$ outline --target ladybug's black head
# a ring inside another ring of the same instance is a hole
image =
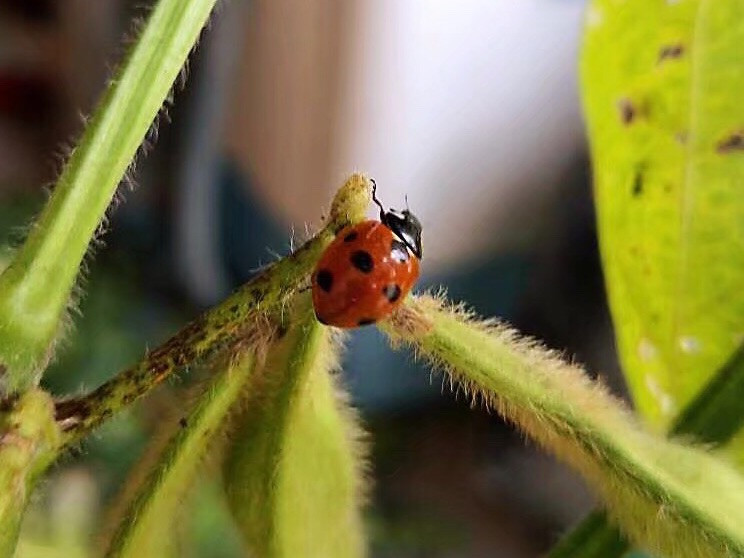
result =
[[[380,221],[390,229],[411,251],[418,259],[422,259],[422,226],[418,218],[407,209],[402,211],[390,210],[386,211],[376,196],[376,184],[374,180],[371,180],[373,184],[373,200],[380,208]]]
[[[386,212],[381,212],[380,219],[382,223],[392,230],[392,231],[411,251],[418,259],[422,259],[422,246],[421,242],[422,228],[420,221],[407,209],[400,212],[394,210],[390,210]]]

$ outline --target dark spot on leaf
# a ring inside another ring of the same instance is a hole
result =
[[[179,421],[179,424],[181,428],[186,428],[188,424],[187,421],[187,419],[182,417]]]
[[[666,45],[661,48],[659,52],[658,63],[668,59],[676,59],[682,56],[684,52],[684,46],[681,44],[675,44],[671,45]]]
[[[720,141],[717,145],[716,152],[723,154],[735,151],[744,151],[744,131],[737,131]]]
[[[371,273],[374,267],[374,263],[371,255],[369,252],[362,250],[358,250],[351,254],[350,260],[353,266],[361,272],[366,274]]]
[[[409,258],[409,254],[407,246],[402,242],[394,238],[391,244],[391,252],[390,257],[394,260],[401,263],[407,261]]]
[[[363,318],[358,321],[358,325],[361,326],[369,325],[375,323],[376,320],[372,318]]]
[[[633,197],[639,197],[643,192],[644,184],[643,169],[637,169],[635,174],[633,183],[632,192]]]
[[[317,272],[315,279],[316,283],[322,290],[326,292],[330,292],[332,288],[333,284],[333,275],[328,269],[322,269]]]
[[[385,286],[382,290],[383,293],[391,304],[395,302],[400,298],[401,293],[401,289],[399,285],[395,284],[390,284]]]
[[[358,233],[355,231],[351,231],[353,232],[349,232],[344,238],[343,241],[347,243],[350,243],[354,241],[358,238]]]
[[[617,104],[620,116],[621,122],[625,125],[630,125],[635,119],[637,115],[637,110],[634,104],[627,98],[623,98]]]

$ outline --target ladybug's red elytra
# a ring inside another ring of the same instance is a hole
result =
[[[407,209],[400,212],[393,210],[386,211],[376,196],[376,184],[373,180],[373,200],[380,208],[380,221],[368,220],[343,228],[322,255],[312,275],[312,297],[316,317],[321,323],[341,328],[351,328],[371,324],[389,315],[403,300],[415,283],[419,275],[419,261],[422,257],[421,234],[423,230],[418,219]]]

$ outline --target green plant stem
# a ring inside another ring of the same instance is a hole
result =
[[[551,549],[548,558],[602,558],[621,557],[630,549],[630,545],[617,528],[610,523],[605,512],[601,510],[595,510],[589,514]]]
[[[72,152],[43,211],[32,228],[28,237],[0,279],[0,394],[22,391],[37,383],[50,355],[51,348],[59,332],[83,257],[125,172],[134,159],[136,152],[168,94],[214,5],[217,0],[159,0],[151,13],[147,23],[89,122],[79,143]]]
[[[141,483],[136,483],[125,491],[134,497],[126,498],[128,505],[123,506],[118,516],[117,527],[108,546],[106,556],[117,557],[164,556],[177,554],[168,551],[174,544],[173,529],[178,518],[183,499],[195,482],[195,477],[207,455],[221,438],[227,416],[240,397],[242,391],[253,378],[257,361],[256,352],[263,352],[266,348],[254,346],[246,348],[245,354],[236,356],[222,371],[216,373],[215,377],[187,416],[181,419],[171,427],[177,430],[165,447],[157,440],[154,456],[147,455],[137,470],[148,472]]]
[[[236,348],[254,328],[258,317],[286,304],[287,297],[297,289],[311,271],[321,253],[340,229],[363,218],[371,197],[371,183],[362,175],[355,174],[350,177],[334,198],[328,222],[318,234],[289,256],[276,262],[221,303],[203,314],[182,329],[164,344],[150,352],[136,365],[124,371],[85,396],[59,401],[57,405],[57,417],[63,432],[64,445],[74,443],[113,415],[145,394],[176,372],[202,362],[227,347]]]
[[[286,558],[298,556],[315,556],[327,558],[351,558],[364,556],[365,548],[360,509],[362,502],[362,447],[359,442],[360,430],[331,374],[338,364],[338,343],[333,340],[331,330],[319,324],[313,315],[307,295],[302,295],[285,338],[270,351],[261,382],[246,393],[245,410],[235,420],[237,428],[225,464],[224,471],[228,501],[251,554],[265,558]]]
[[[429,296],[408,302],[390,323],[380,324],[388,333],[413,345],[418,353],[443,366],[476,397],[481,396],[529,435],[582,473],[604,500],[614,519],[635,543],[663,555],[694,558],[744,555],[744,481],[731,467],[700,450],[667,440],[644,431],[620,403],[587,378],[581,369],[566,363],[533,342],[520,339],[516,333],[501,326],[490,327],[477,323],[461,312],[448,310]]]
[[[742,395],[744,391],[744,344],[734,354],[705,387],[674,420],[670,433],[673,436],[693,436],[696,441],[717,444],[725,444],[738,432],[744,423],[744,405],[742,405]],[[630,549],[630,545],[615,526],[611,525],[605,513],[596,509],[564,536],[550,553],[549,558],[619,558]]]
[[[0,558],[7,558],[13,556],[23,514],[34,486],[40,475],[56,457],[59,449],[60,433],[54,418],[54,408],[50,396],[41,390],[34,389],[27,392],[19,398],[3,402],[2,406],[7,408],[0,410]]]

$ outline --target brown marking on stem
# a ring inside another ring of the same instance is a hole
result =
[[[20,398],[20,394],[16,393],[12,393],[0,398],[0,413],[10,413],[13,409],[19,398]]]

